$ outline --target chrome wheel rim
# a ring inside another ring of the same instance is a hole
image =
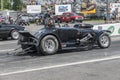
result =
[[[107,36],[103,36],[100,38],[100,42],[102,46],[107,47],[109,44],[109,38]]]
[[[45,50],[49,52],[53,52],[55,49],[55,45],[56,45],[54,41],[55,40],[49,39],[45,41],[44,44]]]
[[[14,39],[18,39],[19,37],[19,33],[16,31],[15,30],[12,34],[12,38]]]

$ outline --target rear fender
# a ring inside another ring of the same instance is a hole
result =
[[[97,33],[97,40],[99,40],[99,37],[103,34],[105,34],[109,36],[109,34],[112,32],[108,30],[103,30]]]

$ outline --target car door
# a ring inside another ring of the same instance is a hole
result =
[[[78,32],[78,30],[74,28],[61,28],[59,31],[59,36],[61,41],[64,42],[76,41]]]
[[[0,37],[4,37],[9,35],[10,29],[8,26],[4,25],[0,25]]]

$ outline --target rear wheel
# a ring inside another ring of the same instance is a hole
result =
[[[102,34],[99,38],[98,42],[98,46],[101,48],[108,48],[109,47],[111,43],[111,39],[110,39],[109,35],[105,34]]]
[[[58,50],[59,45],[58,41],[56,37],[52,35],[48,35],[44,37],[41,41],[40,48],[41,52],[45,55],[50,55],[55,54]]]
[[[11,33],[11,38],[15,40],[19,38],[19,32],[16,30],[12,30]]]

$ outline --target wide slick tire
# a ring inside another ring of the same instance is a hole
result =
[[[12,30],[11,33],[11,38],[15,40],[17,40],[19,37],[19,32],[16,30]]]
[[[98,42],[98,46],[101,48],[108,48],[111,44],[111,40],[109,35],[107,34],[101,34],[99,37]]]
[[[41,51],[43,55],[50,55],[54,54],[58,51],[59,45],[59,43],[56,37],[52,35],[45,35],[47,36],[43,37],[40,43],[40,51]]]

